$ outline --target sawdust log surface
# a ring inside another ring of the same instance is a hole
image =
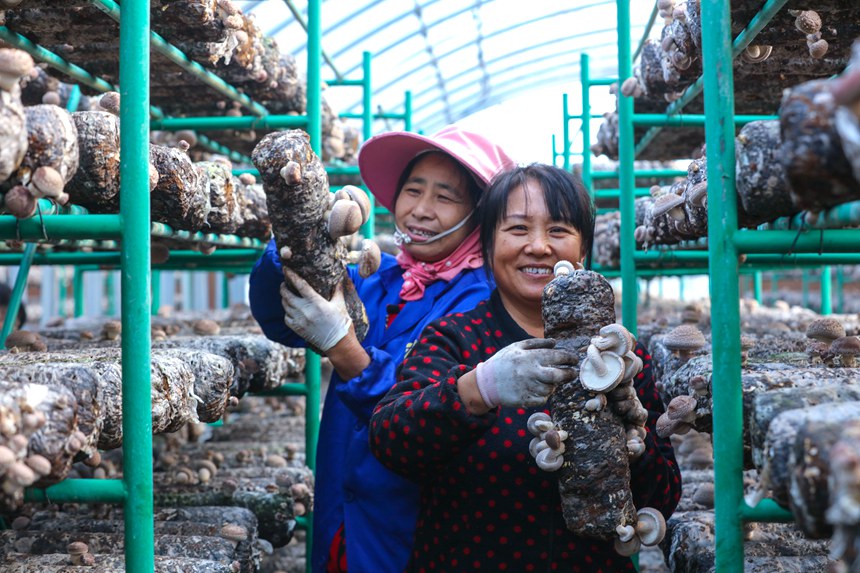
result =
[[[117,213],[119,208],[120,174],[120,138],[118,118],[111,113],[100,111],[82,111],[71,114],[77,130],[79,153],[80,158],[78,168],[66,187],[65,192],[69,194],[71,202],[82,206],[94,212],[107,213]]]
[[[196,231],[202,228],[209,214],[210,207],[209,196],[209,184],[205,173],[196,167],[183,150],[157,145],[150,145],[150,162],[155,166],[159,176],[157,185],[151,194],[151,215],[153,220],[165,223],[176,229]]]
[[[794,447],[800,431],[805,424],[816,423],[844,423],[860,418],[860,402],[843,402],[790,410],[781,413],[771,422],[764,445],[766,473],[762,471],[769,479],[772,498],[779,504],[789,508],[790,500],[791,477],[794,467]]]
[[[255,147],[252,158],[261,175],[276,243],[280,250],[287,246],[292,254],[290,258],[280,262],[304,279],[320,294],[330,300],[336,287],[342,283],[345,302],[359,340],[363,339],[368,327],[365,311],[345,268],[346,249],[342,241],[330,237],[328,230],[329,185],[324,167],[311,148],[307,133],[299,129],[269,134]],[[289,184],[281,175],[282,169],[288,173]]]
[[[26,123],[26,117],[20,98],[20,91],[16,87],[10,92],[0,89],[0,184],[7,180],[15,171],[21,163],[26,153],[28,141]]]
[[[586,410],[585,403],[596,396],[595,392],[585,389],[578,378],[557,387],[548,401],[553,423],[570,433],[565,443],[564,463],[557,473],[563,513],[568,529],[579,534],[606,539],[616,535],[616,526],[636,524],[636,513],[630,489],[630,473],[625,432],[622,424],[608,407],[595,412]],[[601,275],[590,271],[579,270],[553,279],[544,289],[542,302],[545,337],[558,340],[557,346],[575,352],[582,364],[591,339],[604,326],[615,322],[614,294],[610,285]]]

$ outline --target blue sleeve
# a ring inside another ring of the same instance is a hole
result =
[[[290,347],[305,347],[304,341],[286,326],[284,321],[285,313],[281,305],[280,286],[283,281],[282,267],[273,238],[267,246],[265,251],[252,270],[249,283],[249,300],[252,314],[262,329],[267,338]]]
[[[332,378],[337,395],[361,423],[367,424],[378,402],[392,389],[396,381],[396,370],[402,361],[408,345],[414,344],[426,325],[439,318],[449,314],[471,310],[480,302],[488,297],[491,291],[491,285],[484,280],[477,280],[468,284],[457,283],[437,300],[428,300],[420,301],[427,305],[427,312],[414,327],[407,338],[395,346],[390,345],[385,349],[370,345],[364,346],[372,362],[358,377],[344,381],[335,373]],[[392,355],[396,350],[397,356]]]

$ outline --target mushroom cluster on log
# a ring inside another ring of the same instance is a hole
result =
[[[556,265],[556,277],[544,287],[542,306],[545,335],[557,341],[557,347],[572,350],[579,358],[580,370],[577,378],[558,387],[550,397],[549,403],[552,419],[538,412],[529,419],[529,429],[535,436],[532,449],[539,466],[547,471],[557,471],[563,513],[568,529],[584,536],[615,540],[615,548],[622,555],[634,554],[641,545],[654,545],[663,537],[659,527],[664,517],[651,508],[635,508],[630,487],[630,461],[643,453],[647,413],[639,402],[632,385],[633,378],[641,369],[642,363],[632,351],[634,340],[624,328],[615,324],[614,294],[610,285],[601,275],[590,271],[573,269],[569,263],[561,262]],[[612,394],[613,406],[608,406],[607,394]]]
[[[347,252],[342,238],[355,233],[369,216],[370,202],[359,188],[351,187],[352,192],[343,189],[334,194],[330,193],[326,174],[322,164],[311,148],[308,136],[304,131],[290,130],[266,135],[255,148],[252,157],[261,176],[276,244],[278,248],[282,264],[303,278],[314,290],[327,299],[331,299],[337,287],[342,288],[345,302],[359,340],[365,336],[368,326],[365,310],[346,271],[345,264]]]
[[[735,112],[739,114],[774,114],[779,107],[782,90],[803,82],[832,76],[843,71],[849,61],[852,40],[860,36],[860,6],[847,0],[826,0],[813,5],[793,5],[775,15],[734,62]],[[699,0],[686,1],[660,0],[658,7],[666,22],[658,40],[646,40],[632,78],[627,78],[620,88],[626,95],[634,97],[635,113],[664,113],[668,102],[676,100],[701,74],[701,9]],[[704,139],[704,129],[699,127],[682,127],[663,130],[640,151],[639,158],[666,160],[689,156]],[[731,30],[736,38],[759,12],[762,3],[756,0],[731,1]],[[611,112],[611,117],[600,127],[594,152],[617,160],[617,112]],[[704,113],[704,98],[700,94],[684,107],[684,113]],[[635,139],[639,141],[649,128],[635,127]]]
[[[264,35],[252,16],[244,14],[238,3],[230,0],[158,0],[151,2],[152,29],[183,52],[193,61],[216,74],[274,114],[300,114],[306,111],[306,88],[294,57],[281,51],[273,38]],[[33,39],[66,60],[113,84],[119,82],[119,25],[89,2],[81,0],[67,1],[59,11],[51,0],[27,0],[21,4],[7,6],[4,11],[5,27]],[[157,51],[153,51],[150,82],[151,103],[172,116],[227,116],[253,113],[209,88],[201,89],[200,80]],[[324,159],[340,158],[346,154],[341,122],[329,108],[323,115]],[[249,131],[228,130],[216,132],[218,142],[245,154],[250,153],[258,137],[264,134],[258,130]],[[46,93],[54,93],[57,105],[66,105],[63,87],[43,82],[31,87],[33,103],[42,103]],[[53,69],[45,69],[53,76],[74,84],[73,79]],[[94,95],[90,87],[81,86],[85,96]]]

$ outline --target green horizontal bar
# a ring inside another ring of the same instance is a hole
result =
[[[44,488],[29,488],[25,490],[25,501],[33,503],[107,503],[120,504],[125,501],[125,492],[123,480],[118,479],[69,479],[54,485]]]
[[[45,63],[81,83],[99,91],[115,91],[116,89],[113,85],[91,74],[82,68],[68,62],[56,54],[34,43],[27,38],[10,30],[4,26],[0,26],[0,39],[13,47],[26,51],[37,60]]]
[[[380,119],[403,120],[407,117],[405,113],[399,113],[387,112],[385,113],[376,113],[372,114],[372,119]],[[345,112],[337,115],[341,118],[348,119],[363,119],[364,115],[360,113]]]
[[[790,511],[780,506],[773,499],[762,499],[755,507],[751,507],[745,503],[742,503],[740,509],[740,515],[743,520],[748,521],[788,522],[794,521],[794,517]]]
[[[860,264],[860,252],[828,252],[823,254],[811,253],[797,253],[793,254],[773,253],[760,254],[762,253],[746,254],[745,264],[756,265],[787,266],[812,266],[830,264]],[[708,251],[691,251],[657,250],[655,251],[634,251],[633,257],[637,264],[648,265],[659,263],[667,264],[693,262],[708,262]]]
[[[655,169],[653,170],[640,170],[634,172],[634,178],[653,178],[676,177],[687,177],[687,170],[675,169]],[[620,176],[618,172],[610,171],[596,171],[591,174],[592,180],[611,179],[616,179]]]
[[[574,119],[578,120],[582,120],[582,114],[570,114],[566,112],[564,114],[564,120],[569,121]],[[595,113],[588,116],[592,119],[604,119],[604,114]]]
[[[669,116],[664,114],[634,114],[632,121],[634,125],[643,126],[671,126],[675,127],[694,126],[701,127],[705,125],[706,117],[704,114],[685,114]],[[779,116],[771,115],[737,115],[733,117],[735,125],[742,125],[754,121],[777,120]]]
[[[358,166],[349,166],[337,167],[327,166],[326,169],[327,174],[332,175],[360,175],[360,172]]]
[[[76,239],[111,239],[120,238],[122,227],[120,216],[107,214],[91,215],[78,215],[71,217],[49,215],[42,217],[37,216],[22,220],[9,215],[0,215],[0,240],[17,239],[33,241],[46,240],[53,238]]]
[[[679,262],[696,261],[694,262],[708,261],[708,251],[687,251],[665,250],[658,250],[656,251],[634,251],[633,256],[635,261],[644,263],[665,262]]]
[[[599,200],[609,200],[614,199],[616,200],[620,198],[620,189],[600,189],[594,191],[594,199]],[[640,187],[638,188],[634,188],[634,197],[644,197],[650,195],[650,188],[644,188]]]
[[[830,229],[828,230],[806,230],[801,232],[789,230],[759,231],[739,231],[733,234],[733,241],[739,253],[816,253],[820,252],[831,253],[841,253],[860,252],[860,229]]]
[[[588,82],[588,87],[601,86],[610,86],[613,84],[618,82],[618,78],[599,78],[597,79],[593,79]]]
[[[158,34],[150,31],[150,42],[156,50],[181,68],[228,98],[240,103],[259,115],[268,115],[268,110],[260,104],[254,101],[218,76],[206,69],[198,63],[189,59],[186,54],[171,44]],[[92,4],[116,22],[120,22],[121,13],[120,6],[111,0],[89,0]]]
[[[784,217],[767,224],[759,226],[759,230],[785,230],[805,228],[820,229],[829,229],[856,226],[860,226],[860,201],[844,203],[820,212],[815,222],[811,224],[806,222],[807,212],[802,212],[790,217]]]
[[[71,204],[61,205],[47,199],[39,199],[37,202],[37,217],[39,211],[44,215],[54,215],[58,214],[65,215],[82,215],[89,214],[89,212],[86,208],[76,205]],[[0,197],[0,205],[3,205],[3,197]]]
[[[295,516],[296,526],[301,529],[308,529],[309,525],[309,521],[306,516]]]
[[[210,265],[243,263],[254,263],[260,256],[263,250],[239,249],[227,249],[216,251],[208,256],[195,251],[172,251],[166,264],[171,262],[175,265],[185,265],[196,262]],[[120,252],[43,252],[34,254],[33,265],[120,265]],[[23,253],[0,253],[0,266],[20,265]],[[99,266],[92,270],[102,270]]]
[[[355,86],[360,87],[364,85],[364,80],[335,79],[331,80],[326,80],[326,84],[330,86]]]
[[[173,131],[189,129],[194,130],[254,129],[266,129],[302,128],[307,126],[307,116],[289,115],[268,115],[263,117],[251,116],[240,116],[236,117],[226,116],[192,117],[174,117],[150,120],[150,129],[155,130]]]
[[[249,165],[253,164],[252,159],[248,156],[242,154],[223,145],[200,133],[197,133],[197,143],[201,146],[215,152],[226,156],[232,161]]]
[[[308,387],[305,383],[286,383],[278,387],[263,391],[253,393],[253,395],[260,396],[298,396],[307,395]]]

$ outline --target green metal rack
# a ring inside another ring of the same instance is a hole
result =
[[[793,521],[790,513],[768,498],[751,508],[743,499],[743,436],[740,343],[739,275],[752,270],[755,295],[761,297],[761,270],[813,267],[822,268],[822,310],[830,313],[831,265],[860,263],[860,231],[826,228],[837,226],[856,205],[843,205],[828,211],[820,230],[787,230],[784,220],[756,230],[738,229],[735,181],[735,126],[751,118],[734,115],[733,60],[786,4],[786,0],[768,0],[743,32],[732,39],[729,0],[701,0],[703,74],[666,112],[673,119],[634,115],[631,98],[619,95],[619,152],[620,198],[622,217],[621,245],[635,245],[632,237],[634,182],[633,161],[638,150],[645,147],[660,127],[688,123],[690,116],[675,120],[685,104],[704,91],[706,114],[702,119],[705,126],[709,188],[708,221],[720,223],[708,225],[708,253],[686,251],[643,253],[622,247],[621,271],[622,281],[636,280],[636,262],[658,259],[697,262],[698,270],[709,274],[712,309],[712,357],[715,477],[716,567],[717,573],[743,573],[743,523],[753,521]],[[619,80],[631,77],[629,0],[616,0],[619,38]],[[635,297],[624,296],[622,301],[623,321],[630,328],[635,327]],[[634,147],[633,125],[657,125]],[[746,255],[746,262],[738,262],[741,254]]]
[[[121,210],[119,215],[92,215],[77,207],[61,209],[45,204],[40,217],[19,221],[10,216],[0,216],[0,236],[7,239],[39,241],[47,236],[75,240],[123,240],[120,253],[36,253],[36,243],[27,244],[23,255],[0,255],[0,264],[18,264],[20,269],[1,336],[5,339],[26,286],[28,270],[32,264],[120,265],[122,278],[122,354],[123,388],[124,476],[122,480],[68,480],[44,489],[31,488],[25,493],[28,501],[119,503],[124,506],[126,570],[132,573],[154,572],[154,537],[152,475],[152,434],[150,396],[150,316],[152,301],[149,240],[151,236],[165,236],[238,248],[205,256],[192,252],[173,252],[169,262],[156,268],[187,268],[191,264],[202,270],[247,270],[248,264],[259,255],[262,245],[235,237],[171,231],[168,226],[150,222],[148,178],[149,127],[165,129],[208,127],[220,119],[219,128],[300,127],[308,131],[314,152],[321,154],[321,53],[320,0],[310,0],[308,7],[307,116],[274,116],[233,87],[195,63],[150,30],[149,0],[126,0],[121,8],[110,0],[90,0],[95,6],[120,23],[120,59],[131,64],[121,66]],[[233,123],[217,118],[189,119],[185,128],[149,104],[150,45],[206,84],[255,113],[254,118],[230,118]],[[305,384],[287,384],[285,391],[307,397],[306,440],[307,465],[313,470],[319,422],[320,395],[320,357],[309,350],[306,355]],[[82,83],[100,91],[114,91],[114,86],[1,25],[0,38]],[[200,143],[235,160],[251,163],[249,159],[203,136],[198,137]],[[310,552],[310,513],[298,523],[308,528],[308,564]]]

